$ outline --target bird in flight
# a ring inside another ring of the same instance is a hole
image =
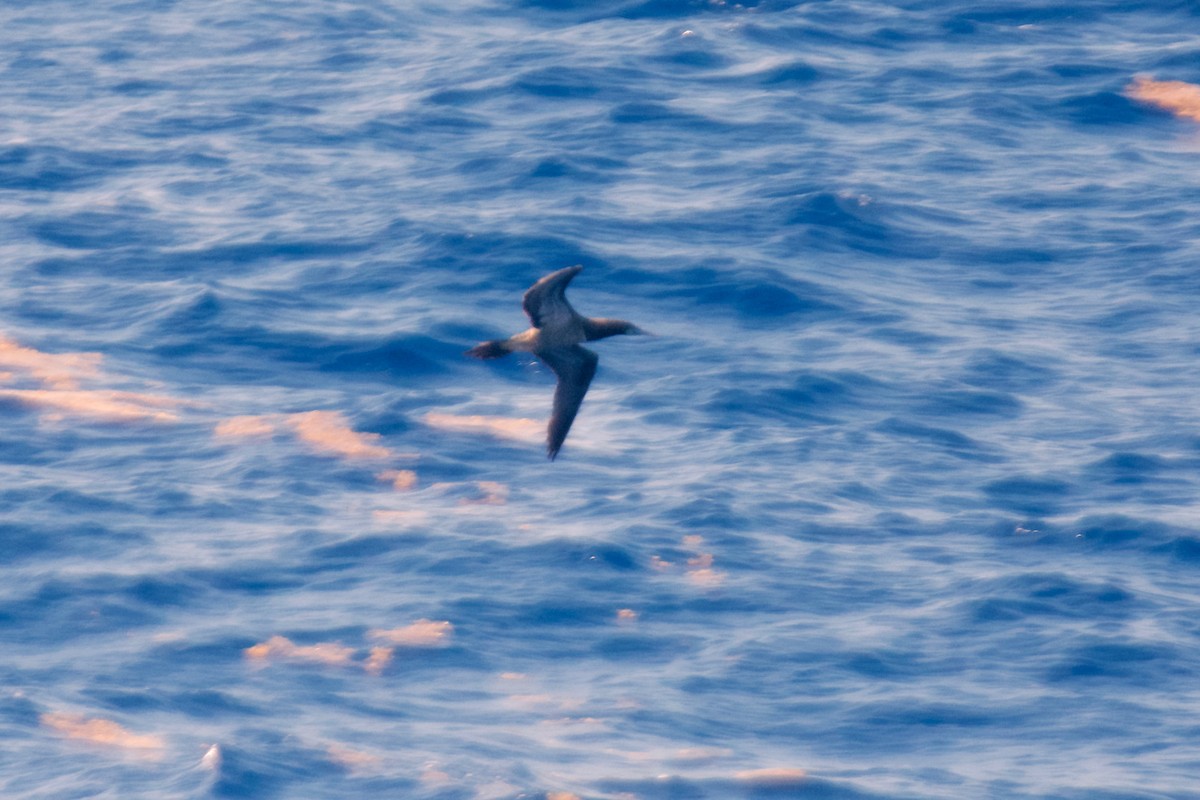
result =
[[[597,368],[599,355],[581,346],[582,342],[596,340],[619,334],[639,335],[647,333],[630,322],[616,319],[584,317],[575,311],[564,296],[569,283],[583,268],[577,265],[559,270],[543,277],[525,292],[522,307],[531,320],[532,327],[507,339],[483,342],[466,351],[466,355],[482,359],[498,358],[513,352],[528,352],[534,354],[556,374],[557,382],[548,429],[547,454],[551,460],[555,459],[575,418]]]

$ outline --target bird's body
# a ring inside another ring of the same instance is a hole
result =
[[[483,342],[467,351],[467,355],[483,359],[498,358],[513,352],[527,352],[536,356],[554,371],[558,379],[548,431],[547,450],[550,460],[555,458],[572,424],[596,370],[598,356],[580,344],[620,334],[644,334],[637,326],[623,320],[584,317],[576,312],[565,298],[565,288],[583,267],[575,266],[559,270],[540,279],[523,296],[523,307],[531,321],[532,327],[507,339]]]

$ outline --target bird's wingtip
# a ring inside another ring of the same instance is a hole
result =
[[[504,342],[500,340],[482,342],[464,352],[465,356],[481,359],[492,359],[502,357],[510,352]]]

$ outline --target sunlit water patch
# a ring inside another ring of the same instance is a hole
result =
[[[10,3],[1,11],[6,119],[0,134],[0,413],[0,562],[2,793],[7,797],[729,798],[1199,798],[1195,740],[1200,488],[1197,127],[1196,12],[1186,3],[969,6],[943,2],[535,2],[433,5],[317,3],[79,5]],[[580,312],[627,317],[656,335],[598,341],[599,370],[558,460],[544,458],[555,375],[531,355],[480,363],[462,352],[522,328],[521,295],[542,274],[582,263],[569,295]]]

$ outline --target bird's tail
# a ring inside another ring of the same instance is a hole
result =
[[[464,353],[469,356],[481,359],[492,359],[504,356],[511,352],[504,340],[495,340],[480,343]]]

